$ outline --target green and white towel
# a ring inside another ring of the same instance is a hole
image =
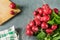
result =
[[[0,40],[18,40],[18,37],[15,30],[15,29],[13,25],[12,27],[3,31],[0,31]]]

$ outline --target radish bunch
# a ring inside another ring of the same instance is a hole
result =
[[[59,12],[59,10],[57,8],[51,9],[48,4],[42,4],[44,5],[33,12],[34,17],[33,21],[32,19],[28,25],[27,24],[26,30],[26,34],[29,36],[31,36],[35,34],[36,33],[40,32],[41,28],[45,34],[48,35],[52,35],[53,34],[56,29],[57,31],[58,25],[59,24],[55,23],[51,25],[48,23],[50,20],[54,18],[51,18],[51,17],[53,10],[56,14],[57,16]],[[50,22],[51,23],[54,21]],[[55,20],[56,19],[54,19],[54,20]],[[37,33],[37,35],[38,35],[38,34]]]

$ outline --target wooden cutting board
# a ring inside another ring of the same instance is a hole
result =
[[[10,0],[0,0],[0,25],[1,25],[16,15],[11,15],[10,12],[11,10],[15,10],[14,11],[17,15],[20,11],[21,13],[21,10],[17,8],[15,9],[11,9],[9,6],[11,2]]]

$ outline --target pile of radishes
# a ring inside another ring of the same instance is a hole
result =
[[[30,36],[31,36],[35,33],[39,31],[39,29],[43,29],[46,33],[46,34],[50,34],[49,35],[53,33],[53,30],[54,32],[57,28],[57,24],[53,24],[50,28],[49,25],[47,22],[50,20],[50,15],[52,14],[52,10],[49,6],[48,4],[44,4],[44,5],[33,12],[34,16],[34,19],[30,21],[31,22],[27,25],[26,30],[26,34]],[[57,8],[56,8],[52,9],[54,10],[57,15],[59,11]]]
[[[9,6],[11,9],[17,9],[16,8],[16,4],[13,2],[11,2]],[[15,15],[15,12],[12,10],[10,12],[11,15]]]

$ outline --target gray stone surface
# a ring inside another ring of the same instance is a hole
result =
[[[0,26],[0,31],[3,30],[4,30],[12,26],[12,25],[16,26],[14,27],[18,29],[19,27],[20,30],[19,31],[20,39],[18,40],[38,40],[34,37],[29,37],[25,35],[25,29],[26,25],[30,22],[29,21],[33,19],[33,11],[39,7],[41,7],[43,3],[42,2],[41,0],[11,0],[14,2],[19,5],[20,5],[20,7],[22,11],[22,12],[15,17],[4,24],[5,25]],[[51,7],[51,8],[58,7],[56,8],[60,9],[60,0],[45,0],[45,2],[49,4]]]

